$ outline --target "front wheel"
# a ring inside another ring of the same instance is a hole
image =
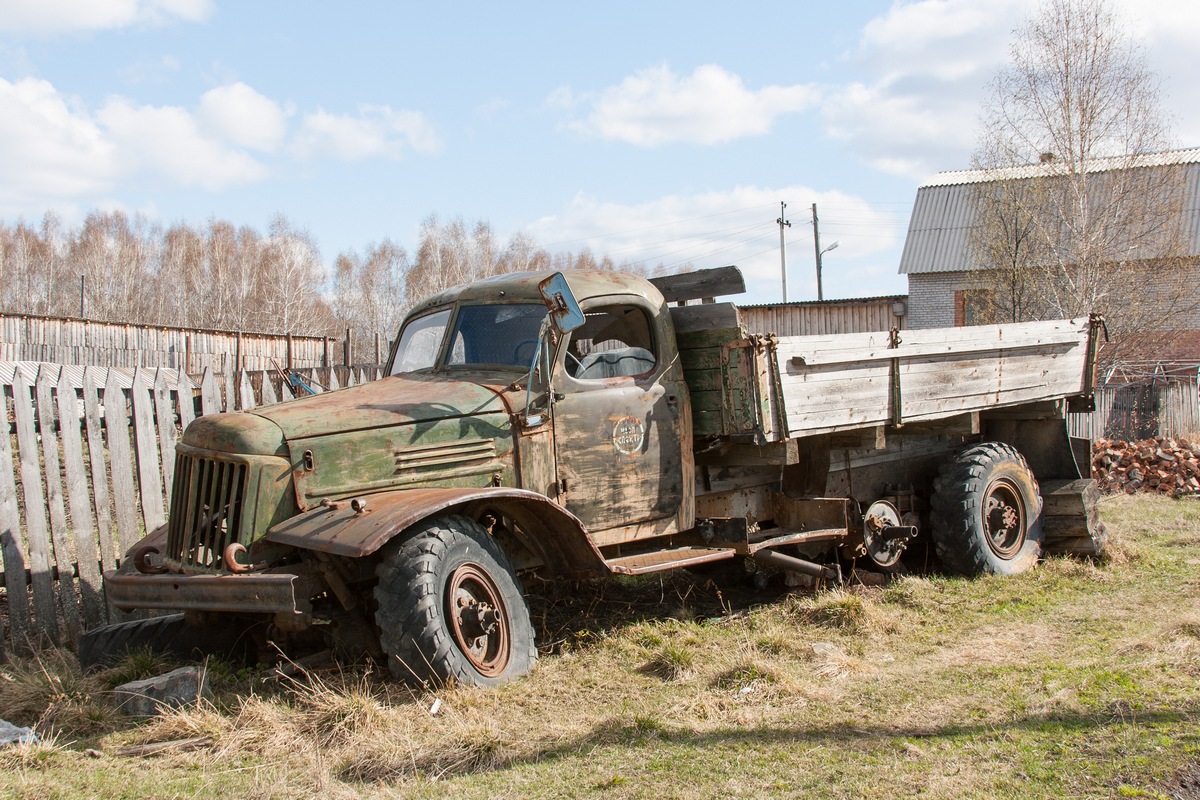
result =
[[[1041,499],[1037,482],[1024,459],[1016,449],[1004,443],[990,442],[967,448],[942,467],[935,482],[931,506],[932,535],[939,558],[948,571],[969,576],[984,574],[1013,575],[1026,571],[1036,563],[1040,555],[1043,535]]]
[[[513,570],[500,547],[479,524],[465,517],[449,516],[425,522],[386,556],[377,568],[376,619],[381,631],[380,641],[394,675],[410,682],[442,684],[452,680],[464,685],[493,686],[504,684],[530,672],[536,657],[534,634],[527,608]]]

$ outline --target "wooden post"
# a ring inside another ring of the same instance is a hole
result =
[[[374,346],[375,354],[373,363],[378,366],[381,362],[381,336],[377,331],[374,335]]]
[[[286,335],[286,367],[289,372],[294,368],[293,343],[293,334],[289,331]]]
[[[323,346],[322,367],[326,367],[331,366],[330,345],[330,340],[328,336],[323,336]]]
[[[234,368],[236,370],[244,369],[242,353],[242,332],[238,330],[236,337],[236,354]]]
[[[343,350],[344,360],[344,364],[347,368],[351,365],[352,357],[352,329],[347,326],[345,337]]]
[[[191,368],[191,361],[192,339],[191,335],[187,334],[185,337],[185,352],[184,371],[190,374]]]

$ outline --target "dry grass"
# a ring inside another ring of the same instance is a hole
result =
[[[231,677],[217,681],[217,697],[141,723],[89,716],[106,695],[105,675],[82,677],[68,655],[52,652],[0,669],[0,705],[21,724],[55,725],[59,742],[0,753],[0,792],[19,797],[131,796],[322,797],[710,797],[879,796],[880,785],[895,797],[1164,796],[1200,763],[1200,616],[1200,504],[1118,497],[1102,508],[1122,554],[1101,563],[1055,558],[1021,578],[964,581],[932,575],[900,577],[887,586],[793,596],[777,586],[760,593],[678,576],[561,588],[542,587],[533,611],[546,651],[531,677],[499,690],[412,691],[378,674],[332,670],[272,684]],[[204,748],[137,759],[84,756],[87,746],[111,755],[120,746],[200,738]],[[130,675],[150,666],[126,661],[116,667]]]

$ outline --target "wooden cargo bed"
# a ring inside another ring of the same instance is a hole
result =
[[[681,360],[692,395],[694,431],[697,436],[725,436],[762,443],[868,427],[932,421],[969,413],[1050,400],[1091,394],[1096,325],[1089,318],[986,326],[811,336],[776,337],[768,332],[746,331],[731,303],[672,308]]]

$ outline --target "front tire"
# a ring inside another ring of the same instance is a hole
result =
[[[950,572],[967,576],[986,574],[1011,575],[1022,573],[1035,565],[1040,555],[1043,536],[1042,503],[1037,482],[1024,459],[1016,449],[1004,443],[990,442],[967,448],[942,467],[934,484],[931,519],[934,544],[943,566]]]
[[[516,576],[503,551],[482,526],[467,517],[447,516],[422,523],[384,558],[377,569],[376,620],[381,631],[380,642],[393,674],[410,683],[441,685],[451,681],[472,686],[499,686],[529,673],[537,657],[532,625]]]

